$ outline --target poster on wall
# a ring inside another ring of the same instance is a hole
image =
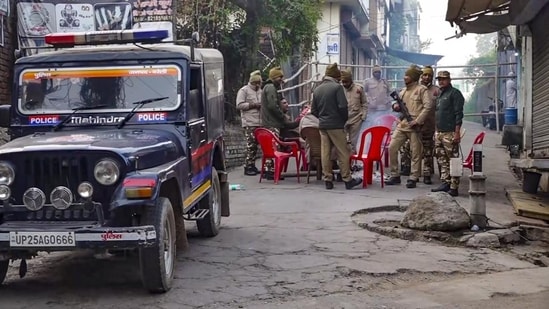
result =
[[[17,0],[16,8],[18,16],[17,34],[21,47],[28,48],[45,46],[44,36],[50,33],[65,32],[77,32],[135,29],[156,29],[169,30],[170,37],[165,40],[173,40],[173,27],[174,13],[173,0],[154,0],[148,1],[134,0]],[[33,52],[39,52],[41,49],[34,49]],[[7,0],[0,0],[0,8],[2,2]]]
[[[338,55],[339,53],[340,41],[340,37],[338,33],[328,33],[330,34],[326,34],[326,53],[330,55]]]

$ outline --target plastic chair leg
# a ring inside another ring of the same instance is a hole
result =
[[[316,175],[317,180],[321,180],[322,178],[322,173],[323,175],[322,164],[321,159],[316,159],[317,173],[317,177]]]
[[[364,160],[363,162],[363,175],[362,188],[367,188],[368,183],[367,178],[368,180],[368,174],[372,172],[371,171],[369,171],[369,169],[367,164]]]
[[[385,149],[384,158],[384,163],[385,167],[389,167],[389,156],[388,149]]]
[[[283,165],[284,164],[283,159],[277,158],[275,159],[274,176],[274,183],[277,184],[280,178],[280,176]]]
[[[263,156],[262,158],[261,168],[260,172],[259,183],[261,183],[263,177],[265,166],[265,162],[266,160]]]
[[[381,180],[381,187],[384,188],[384,169],[383,164],[380,164]]]
[[[300,155],[299,155],[295,157],[296,162],[297,176],[297,182],[300,183],[300,171],[301,173],[300,164]]]
[[[368,166],[368,170],[367,179],[366,177],[365,181],[367,180],[368,184],[373,184],[374,162],[372,161],[368,161],[364,164]]]
[[[308,170],[309,163],[306,157],[306,153],[305,150],[301,150],[300,152],[302,165],[302,169],[304,170]]]

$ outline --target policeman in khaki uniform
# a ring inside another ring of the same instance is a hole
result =
[[[348,112],[349,114],[347,122],[345,126],[353,151],[357,150],[358,139],[362,123],[366,118],[368,111],[368,103],[364,92],[363,87],[353,82],[353,77],[350,69],[341,71],[341,82],[345,90],[345,94],[348,104]]]
[[[438,162],[441,167],[441,179],[443,183],[437,188],[430,190],[433,192],[437,192],[441,191],[446,192],[453,196],[458,196],[458,192],[460,177],[450,177],[450,158],[459,158],[459,148],[461,137],[460,131],[463,118],[464,97],[460,91],[452,86],[450,74],[448,71],[442,71],[438,73],[437,78],[441,91],[439,96],[436,101],[436,120],[435,151]]]
[[[241,113],[242,126],[244,129],[245,136],[247,141],[246,156],[244,171],[244,175],[252,176],[257,175],[259,172],[255,164],[258,148],[258,144],[254,135],[254,130],[261,126],[261,97],[262,93],[261,86],[262,80],[261,73],[259,70],[251,73],[248,84],[244,86],[238,91],[236,101],[236,107]]]
[[[419,80],[422,73],[421,69],[416,66],[411,66],[405,73],[404,80],[406,87],[401,90],[399,94],[406,106],[413,120],[409,124],[406,119],[402,119],[393,133],[389,147],[391,178],[384,183],[388,185],[395,185],[401,183],[400,175],[398,169],[398,156],[399,150],[406,141],[410,139],[411,155],[411,174],[406,185],[407,188],[415,188],[420,175],[421,160],[423,155],[423,148],[421,140],[421,128],[433,107],[431,97],[428,90],[425,86],[419,84]],[[393,110],[397,112],[402,112],[396,102],[393,106]]]
[[[427,117],[421,131],[423,150],[423,171],[424,183],[429,185],[433,183],[431,177],[434,171],[434,145],[435,123],[435,108],[432,108],[431,111]],[[434,72],[431,66],[425,66],[422,71],[421,80],[421,84],[427,87],[432,99],[432,106],[436,106],[436,99],[440,92],[440,88],[432,84],[434,75]],[[401,175],[409,175],[411,163],[411,152],[409,142],[407,140],[401,151]],[[408,173],[407,174],[402,171],[407,169]]]

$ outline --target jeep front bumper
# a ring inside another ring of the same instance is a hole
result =
[[[43,222],[21,221],[11,221],[0,224],[0,251],[69,251],[77,249],[132,249],[153,246],[156,242],[156,233],[153,225],[126,227],[110,227],[98,226],[91,221],[89,225],[84,222]]]

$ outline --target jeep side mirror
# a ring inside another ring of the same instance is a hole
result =
[[[6,128],[10,127],[11,113],[11,105],[7,104],[3,105],[0,105],[0,127],[2,127]]]

